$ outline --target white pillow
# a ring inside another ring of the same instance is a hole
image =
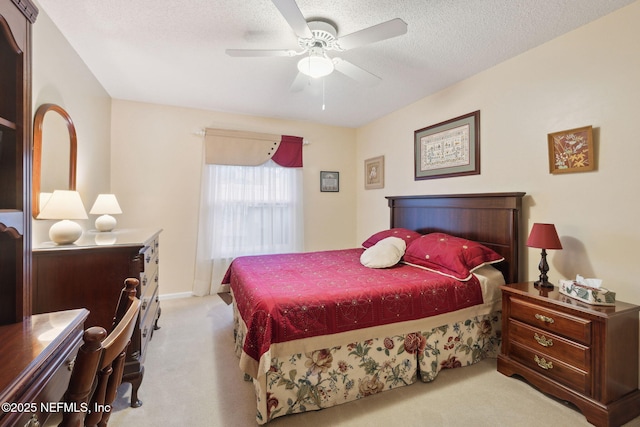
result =
[[[371,268],[383,268],[390,267],[397,264],[403,256],[406,249],[406,243],[403,239],[396,237],[386,237],[367,249],[361,254],[360,261],[364,266]]]

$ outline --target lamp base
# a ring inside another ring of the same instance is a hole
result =
[[[51,240],[55,243],[60,245],[73,243],[81,237],[82,233],[82,227],[78,224],[72,221],[68,220],[62,220],[52,225],[49,231],[49,236]]]
[[[115,227],[117,223],[116,219],[113,216],[105,214],[98,217],[95,221],[95,225],[96,229],[102,232],[112,231]]]
[[[537,288],[545,288],[554,289],[554,284],[551,283],[545,280],[546,281],[540,280],[534,282],[534,286]]]

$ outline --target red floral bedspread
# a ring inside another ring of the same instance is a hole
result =
[[[275,343],[398,322],[413,320],[449,312],[482,303],[482,295],[479,282],[475,276],[466,283],[411,266],[401,264],[385,269],[371,269],[363,266],[359,260],[363,249],[342,250],[288,254],[238,257],[230,266],[222,282],[230,284],[239,311],[247,327],[247,334],[243,349],[246,354],[257,360]]]

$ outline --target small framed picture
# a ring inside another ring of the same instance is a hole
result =
[[[365,172],[365,189],[379,189],[384,188],[384,156],[377,156],[379,157],[372,158],[365,160],[365,166],[364,168]]]
[[[339,172],[333,171],[320,171],[320,192],[339,192]]]
[[[548,134],[549,170],[551,174],[556,174],[591,171],[594,170],[595,164],[593,143],[592,126],[582,127]]]

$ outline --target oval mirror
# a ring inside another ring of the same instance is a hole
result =
[[[75,127],[68,113],[60,106],[53,104],[43,104],[36,111],[34,121],[34,135],[32,185],[32,209],[33,217],[36,218],[40,211],[40,204],[43,194],[52,193],[54,189],[63,190],[76,190],[76,171],[77,139]]]

